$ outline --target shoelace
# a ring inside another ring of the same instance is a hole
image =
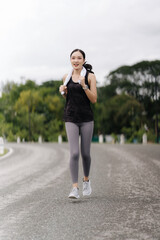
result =
[[[73,187],[72,192],[75,192],[80,189],[78,188],[74,188]]]
[[[87,188],[87,182],[84,182],[84,190],[88,189]]]

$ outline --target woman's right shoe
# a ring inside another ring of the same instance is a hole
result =
[[[79,197],[79,189],[77,187],[73,187],[68,197],[72,199],[78,199]]]

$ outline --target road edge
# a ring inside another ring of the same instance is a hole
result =
[[[1,160],[8,157],[13,153],[13,149],[11,148],[6,148],[8,151],[5,155],[1,156],[0,159]]]

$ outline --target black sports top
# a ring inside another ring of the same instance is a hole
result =
[[[77,123],[93,121],[93,113],[90,105],[90,101],[87,96],[81,85],[78,83],[73,82],[72,77],[71,77],[67,85],[67,91],[66,102],[64,110],[64,121],[67,122],[72,122]],[[85,78],[85,84],[89,86],[88,83],[88,73],[87,71]]]

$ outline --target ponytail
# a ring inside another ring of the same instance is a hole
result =
[[[92,70],[92,65],[88,64],[85,62],[83,65],[83,66],[88,72],[93,73],[94,73]]]

